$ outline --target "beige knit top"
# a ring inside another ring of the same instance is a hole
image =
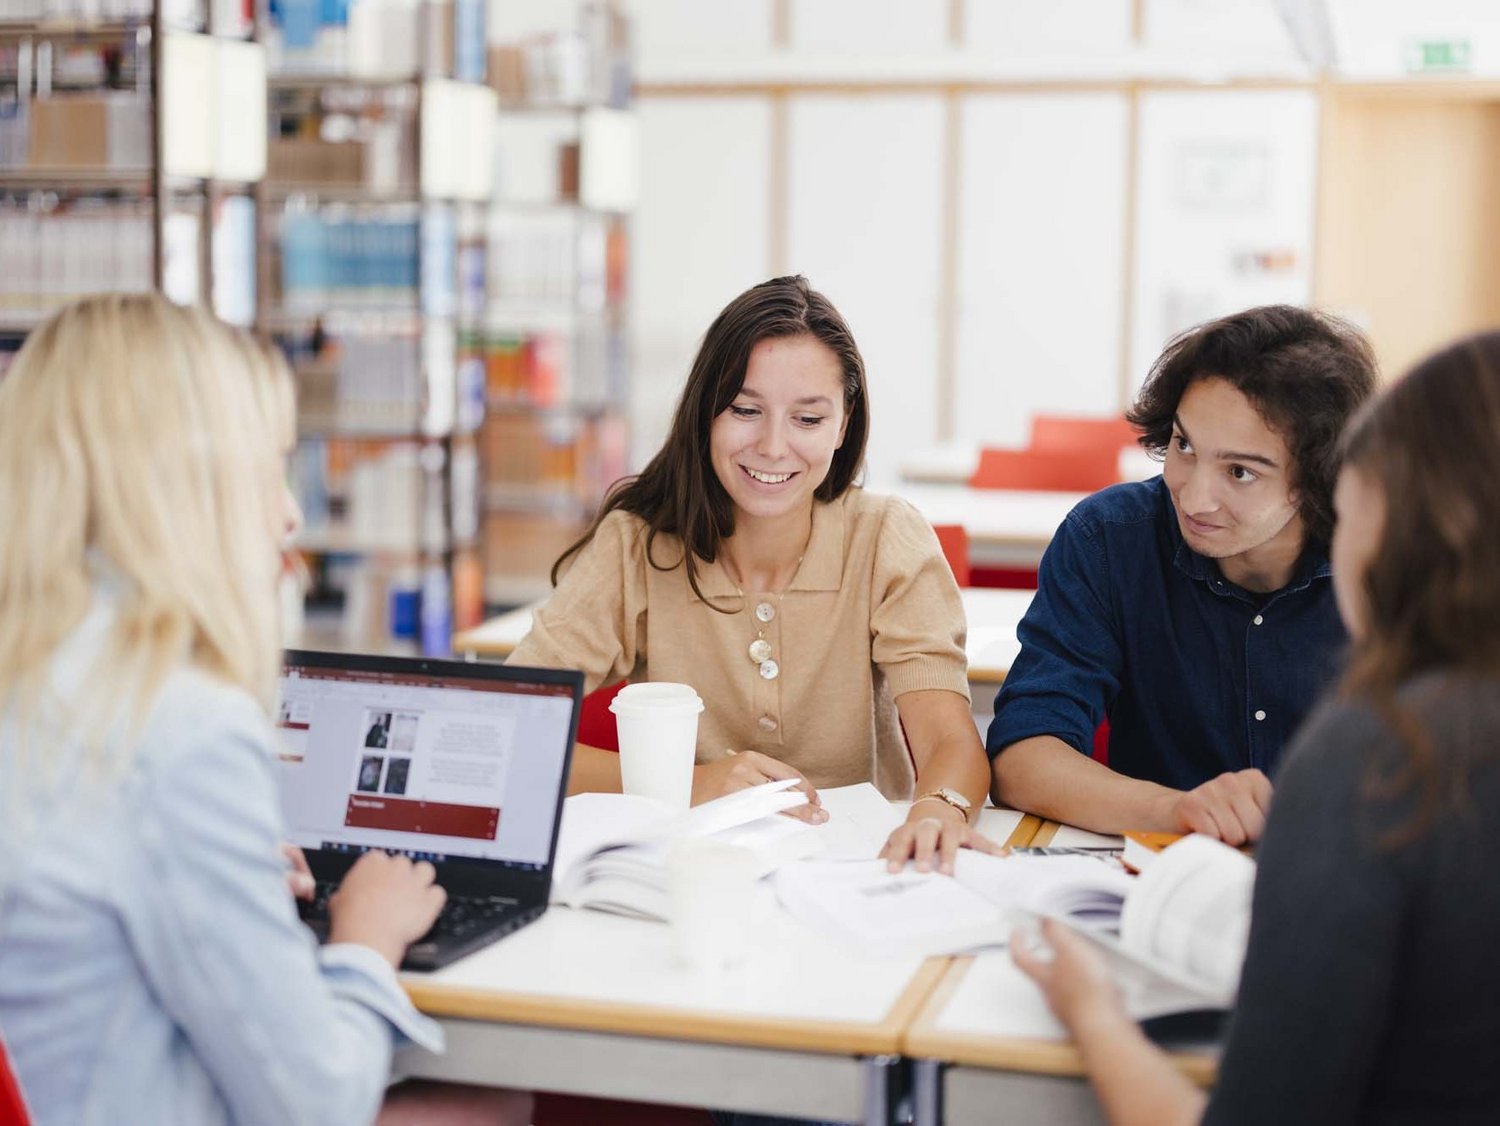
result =
[[[942,689],[967,697],[964,614],[958,589],[929,523],[908,502],[852,488],[834,503],[815,503],[810,539],[798,572],[782,595],[739,591],[719,561],[698,567],[699,585],[711,606],[694,595],[681,565],[682,545],[676,537],[659,536],[646,560],[647,527],[637,516],[611,512],[534,616],[533,628],[508,659],[510,663],[583,669],[589,690],[624,679],[691,683],[707,705],[698,725],[698,762],[724,757],[727,748],[757,750],[793,765],[820,789],[872,780],[889,799],[910,798],[914,775],[893,700],[913,690]],[[780,675],[768,680],[747,651],[759,633],[769,644]],[[755,607],[766,602],[776,611],[769,623],[756,620]]]

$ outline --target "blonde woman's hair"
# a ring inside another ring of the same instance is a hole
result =
[[[93,296],[64,308],[31,333],[0,386],[0,673],[0,709],[33,723],[41,739],[29,739],[24,724],[13,741],[20,780],[41,781],[57,740],[84,735],[105,768],[123,768],[134,739],[103,739],[123,715],[131,725],[141,722],[168,674],[186,663],[269,703],[275,688],[280,642],[274,591],[280,563],[272,531],[280,502],[280,455],[293,429],[292,385],[284,362],[204,311],[177,306],[156,294]],[[119,591],[109,632],[86,679],[87,700],[47,699],[50,658],[86,615],[101,579]]]

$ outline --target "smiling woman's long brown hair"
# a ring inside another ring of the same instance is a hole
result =
[[[1410,700],[1401,689],[1424,674],[1440,671],[1487,679],[1500,691],[1500,332],[1469,337],[1425,360],[1357,416],[1344,439],[1344,465],[1378,488],[1384,499],[1385,519],[1378,546],[1361,581],[1367,627],[1353,645],[1341,690],[1346,696],[1367,699],[1400,734],[1408,756],[1405,768],[1387,783],[1397,791],[1415,786],[1419,801],[1416,819],[1404,835],[1420,833],[1441,812],[1463,802],[1470,763],[1443,761],[1438,755],[1416,710],[1442,706],[1438,700]]]
[[[814,494],[818,501],[836,500],[853,484],[862,467],[869,425],[864,362],[846,322],[829,300],[800,276],[786,276],[760,283],[731,301],[709,327],[695,359],[663,447],[638,476],[624,479],[611,490],[585,535],[567,549],[554,564],[551,575],[554,585],[564,564],[591,541],[604,517],[617,508],[638,516],[648,527],[647,558],[659,570],[684,565],[691,588],[701,598],[696,561],[713,562],[735,526],[733,503],[716,476],[709,458],[709,436],[714,418],[728,408],[742,388],[752,349],[764,339],[811,335],[835,354],[842,370],[847,429],[827,475]],[[661,533],[678,537],[688,550],[659,563],[652,548]]]

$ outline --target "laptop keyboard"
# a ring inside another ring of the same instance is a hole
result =
[[[488,929],[504,916],[519,910],[517,900],[501,897],[460,897],[450,895],[437,919],[427,933],[417,940],[417,944],[437,941],[454,942]],[[328,901],[337,888],[337,882],[318,881],[313,900],[298,900],[299,914],[321,938],[326,938],[329,920]]]

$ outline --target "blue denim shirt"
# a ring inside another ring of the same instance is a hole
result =
[[[1216,563],[1190,550],[1181,535],[1165,483],[1160,479],[1114,486],[1083,501],[1069,514],[1042,559],[1038,593],[1018,629],[1021,651],[996,699],[986,747],[992,757],[1014,742],[1035,735],[1053,735],[1086,754],[1099,723],[1109,717],[1109,766],[1122,773],[1180,789],[1192,788],[1225,771],[1254,767],[1272,773],[1283,750],[1336,671],[1347,638],[1336,609],[1326,550],[1308,548],[1288,586],[1269,595],[1256,595],[1224,579]]]
[[[0,1025],[19,1083],[38,1126],[137,1122],[163,1126],[210,1126],[222,1123],[368,1123],[380,1108],[394,1044],[403,1033],[431,1048],[440,1044],[440,1030],[411,1007],[387,962],[365,946],[341,945],[318,949],[296,915],[278,849],[282,828],[271,758],[274,732],[254,699],[186,667],[170,675],[149,713],[136,752],[122,776],[102,777],[97,766],[86,766],[76,741],[45,750],[60,761],[61,784],[39,793],[24,789],[31,816],[0,819]],[[106,598],[97,605],[52,662],[53,691],[69,710],[89,695],[86,673],[106,636],[112,616]],[[19,788],[14,714],[0,720],[0,808],[11,810]]]

